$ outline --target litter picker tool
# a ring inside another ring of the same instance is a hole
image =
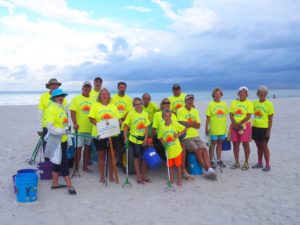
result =
[[[75,168],[71,177],[73,178],[74,176],[78,177],[82,177],[81,176],[79,172],[77,160],[78,156],[77,152],[78,144],[78,130],[75,130]]]
[[[27,159],[26,162],[31,165],[35,164],[35,162],[37,155],[39,151],[42,147],[43,142],[43,138],[41,137],[40,137],[32,153],[31,158]]]
[[[128,155],[129,147],[129,142],[127,138],[125,145],[126,147],[126,178],[124,184],[122,186],[123,188],[128,187],[130,187],[131,189],[132,185],[129,181],[128,170],[128,157],[129,153]]]
[[[171,191],[175,192],[175,188],[172,184],[170,180],[170,170],[169,165],[167,151],[165,146],[165,152],[167,167],[168,176],[167,185],[165,188],[165,192],[169,192]]]

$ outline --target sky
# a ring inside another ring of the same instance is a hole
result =
[[[179,83],[185,90],[210,90],[214,87],[219,86],[224,89],[236,89],[243,84],[254,90],[261,83],[275,89],[300,88],[300,0],[167,0],[91,0],[87,1],[77,0],[0,0],[0,91],[39,91],[45,89],[45,83],[51,78],[56,78],[63,83],[63,88],[67,90],[80,90],[82,82],[88,80],[92,81],[97,75],[103,78],[105,87],[115,89],[118,81],[126,81],[130,91],[165,91],[171,89],[172,84]]]

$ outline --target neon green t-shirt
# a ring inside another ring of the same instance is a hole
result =
[[[50,99],[52,95],[51,96],[50,92],[46,92],[41,95],[38,107],[38,109],[42,111],[43,112],[42,119],[42,127],[46,127],[46,120],[45,111],[53,101]],[[67,101],[65,97],[63,101],[63,106],[66,107],[67,107]]]
[[[187,107],[181,107],[177,112],[177,118],[178,122],[190,122],[195,121],[198,123],[202,122],[201,121],[199,117],[199,113],[198,110],[192,107],[190,111],[185,108]],[[199,136],[199,132],[198,129],[192,128],[194,127],[189,127],[187,130],[186,135],[184,139],[190,138],[197,137]]]
[[[93,89],[92,89],[89,95],[93,98],[94,101],[97,101],[98,100],[99,92]]]
[[[53,103],[49,105],[45,112],[46,116],[46,126],[48,123],[52,123],[55,128],[64,128],[68,127],[68,120],[67,115],[64,110],[64,107],[59,106],[57,103]],[[61,140],[62,142],[66,142],[68,139],[67,135],[65,134],[63,134]]]
[[[112,96],[112,101],[111,101],[117,108],[122,119],[129,111],[131,111],[133,107],[132,104],[132,98],[127,95],[123,95],[125,96],[121,97],[117,94],[116,94]]]
[[[226,103],[222,101],[218,102],[214,101],[211,101],[208,106],[207,108],[206,115],[211,118],[210,119],[209,128],[211,136],[212,135],[225,135],[227,131],[227,119],[226,117],[229,111]]]
[[[135,110],[133,110],[128,113],[128,114],[125,121],[124,120],[124,124],[128,126],[130,130],[129,140],[134,143],[137,144],[141,144],[144,142],[141,140],[137,140],[136,136],[137,137],[144,137],[145,135],[145,128],[146,130],[150,123],[150,122],[148,118],[148,114],[144,111],[143,111],[140,113],[139,113]]]
[[[90,121],[88,116],[93,103],[94,103],[94,101],[93,97],[89,96],[90,97],[85,97],[81,94],[76,96],[71,100],[71,102],[69,108],[71,110],[76,112],[76,119],[79,126],[78,132],[91,133],[92,129],[92,125]]]
[[[183,107],[185,104],[185,98],[186,94],[185,93],[181,93],[178,97],[173,96],[169,96],[168,99],[170,100],[171,106],[170,104],[170,109],[176,114],[179,108]]]
[[[154,115],[158,110],[159,108],[158,107],[155,103],[151,102],[150,102],[146,108],[143,104],[143,110],[147,112],[149,117],[149,120],[152,125],[153,122]]]
[[[96,120],[96,122],[100,122],[101,121],[110,119],[115,118],[119,119],[120,117],[119,113],[117,109],[114,104],[110,103],[108,105],[104,105],[99,102],[95,102],[92,106],[90,111],[88,117],[92,118]],[[92,135],[93,137],[97,137],[99,135],[98,132],[97,128],[93,123],[92,125]]]
[[[165,148],[166,152],[167,150],[168,159],[171,159],[177,157],[182,152],[182,148],[180,144],[179,139],[174,137],[174,134],[177,134],[185,129],[185,127],[176,121],[172,122],[170,125],[166,126],[164,122],[160,127],[159,133],[158,134],[158,138],[161,139],[162,137]]]
[[[269,116],[274,114],[274,107],[272,102],[268,100],[263,101],[265,102],[261,102],[258,100],[254,100],[256,101],[253,101],[254,114],[253,127],[264,128],[268,128],[269,124]]]
[[[162,111],[159,111],[154,114],[154,115],[152,127],[156,129],[158,131],[156,131],[158,134],[161,125],[165,123],[164,119],[162,117]],[[178,121],[177,120],[177,118],[175,114],[173,113],[172,112],[172,116],[171,118],[172,122]]]
[[[237,121],[237,123],[243,120],[247,115],[248,113],[253,114],[253,106],[252,102],[248,100],[242,101],[241,101],[238,99],[234,100],[233,100],[230,107],[230,113],[233,113],[233,116],[236,123]],[[251,121],[251,119],[250,118],[247,122]]]

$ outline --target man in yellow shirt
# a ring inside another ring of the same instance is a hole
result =
[[[90,158],[91,153],[90,144],[91,146],[92,137],[91,139],[92,125],[88,116],[91,108],[94,101],[90,94],[92,86],[91,82],[85,81],[82,86],[82,94],[78,95],[73,98],[70,104],[71,120],[72,118],[73,126],[74,130],[78,131],[79,136],[77,137],[78,143],[77,143],[75,168],[78,168],[81,159],[81,155],[82,147],[84,147],[83,162],[83,170],[86,172],[92,172],[88,167],[88,163]]]
[[[121,126],[121,132],[117,141],[117,166],[120,167],[122,166],[122,149],[124,145],[123,134],[124,126],[123,122],[125,121],[127,115],[132,109],[132,98],[125,94],[127,88],[127,84],[124,82],[119,82],[117,86],[118,90],[118,93],[112,96],[112,100],[111,101],[117,108],[120,116]]]
[[[99,95],[99,93],[101,89],[103,82],[102,78],[98,77],[97,76],[94,80],[94,88],[91,90],[90,95],[96,102],[97,100],[97,99]]]
[[[173,96],[170,96],[169,99],[171,103],[171,109],[173,113],[177,114],[177,110],[185,105],[185,98],[186,94],[181,92],[181,86],[178,84],[174,84],[172,88],[173,94]]]
[[[53,91],[54,90],[61,86],[61,83],[55,78],[51,78],[45,85],[47,89],[49,89],[50,90],[46,92],[41,95],[39,102],[38,108],[37,125],[37,131],[39,136],[45,137],[47,133],[46,123],[46,119],[45,112],[46,110],[52,102],[50,99]],[[65,98],[64,97],[63,104],[66,110],[67,102]],[[45,149],[46,141],[45,142],[43,137],[43,149]]]
[[[200,129],[200,121],[198,109],[194,108],[194,96],[189,94],[185,98],[185,106],[181,108],[177,111],[177,120],[183,125],[187,128],[186,136],[183,138],[183,142],[187,151],[194,152],[197,159],[206,172],[206,177],[214,179],[216,178],[216,174],[214,170],[211,166],[209,158],[207,149],[206,149],[204,141],[200,138],[198,129]]]

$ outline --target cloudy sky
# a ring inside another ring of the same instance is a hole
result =
[[[127,81],[131,90],[136,91],[144,90],[163,91],[175,82],[182,84],[186,89],[195,90],[210,89],[215,86],[226,88],[235,88],[244,84],[252,88],[263,83],[272,88],[300,88],[300,0],[164,0],[91,0],[87,1],[77,0],[0,0],[0,91],[43,90],[45,82],[54,77],[63,82],[65,90],[76,90],[84,80],[92,80],[96,76],[102,76],[107,87],[114,88],[117,82],[122,80]]]

